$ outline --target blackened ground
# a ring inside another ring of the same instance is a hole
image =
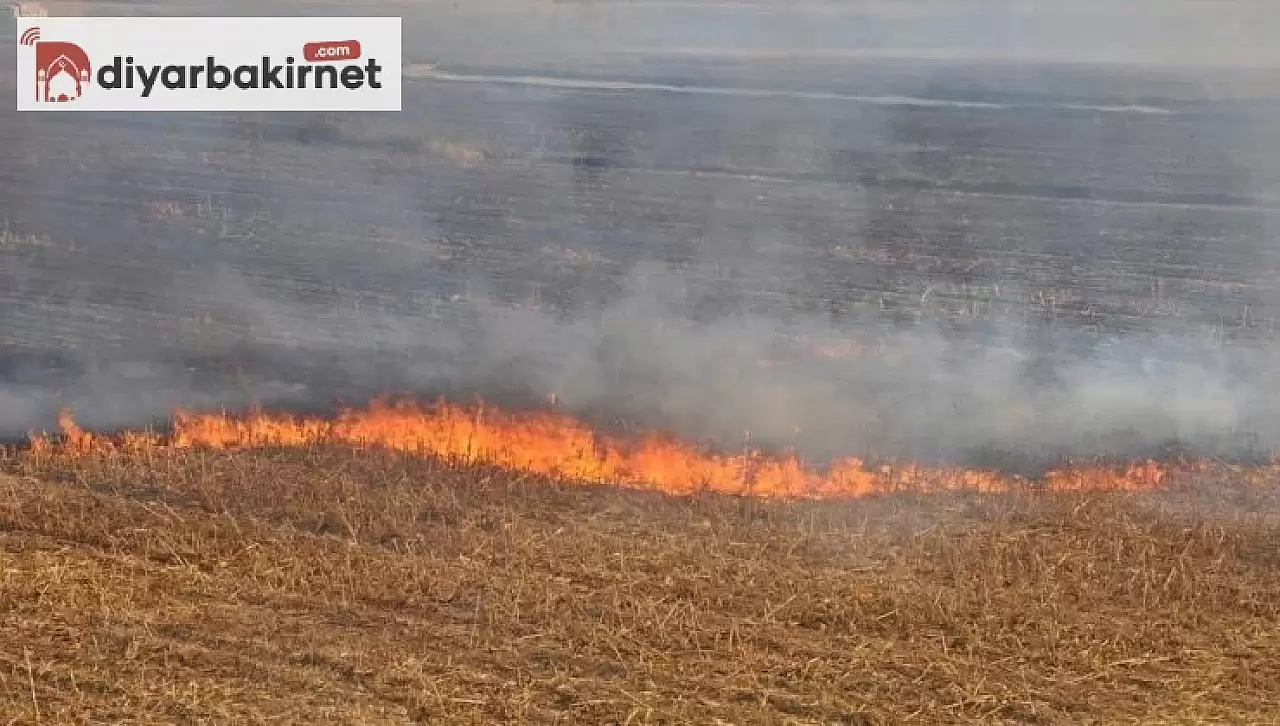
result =
[[[1274,337],[1280,257],[1269,238],[1280,211],[1280,157],[1270,153],[1278,115],[1267,101],[1211,100],[1193,80],[1168,72],[912,63],[731,62],[642,56],[579,67],[443,65],[409,72],[402,114],[0,114],[0,374],[1,436],[50,425],[57,403],[77,404],[97,426],[134,425],[175,405],[241,405],[249,401],[317,407],[391,391],[538,395],[513,381],[520,361],[487,360],[493,346],[475,341],[477,298],[570,321],[585,319],[626,293],[637,272],[655,263],[681,270],[680,309],[692,321],[745,312],[778,321],[815,320],[867,343],[925,325],[953,339],[1013,346],[1033,354],[1018,375],[1051,386],[1063,361],[1087,360],[1118,340],[1162,340],[1173,356],[1182,343],[1267,347]],[[1202,449],[1248,455],[1247,431],[1194,441]],[[997,440],[971,456],[1012,456]],[[1139,436],[1131,447],[1126,452],[1153,450],[1152,441]],[[410,60],[428,55],[410,43]]]

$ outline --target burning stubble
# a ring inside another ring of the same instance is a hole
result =
[[[136,431],[113,437],[98,436],[81,429],[67,412],[60,416],[61,440],[41,436],[33,437],[32,452],[92,456],[122,451],[137,453],[192,448],[238,450],[261,447],[308,448],[334,446],[387,450],[575,483],[616,486],[679,495],[710,493],[785,499],[848,499],[900,492],[937,493],[948,491],[1011,493],[1034,487],[1046,491],[1153,491],[1161,487],[1172,468],[1152,461],[1113,467],[1086,466],[1048,472],[1036,483],[998,472],[922,466],[910,463],[872,468],[853,456],[820,467],[806,466],[797,455],[771,456],[752,451],[736,454],[719,454],[652,433],[629,441],[599,433],[571,417],[551,412],[514,414],[482,406],[467,408],[442,402],[430,407],[411,401],[376,401],[365,409],[348,409],[332,420],[256,412],[241,416],[178,412],[168,436]],[[1197,472],[1199,465],[1183,465],[1179,473]]]
[[[55,350],[54,359],[14,363],[2,387],[4,429],[15,437],[48,425],[61,404],[91,428],[141,425],[174,409],[248,405],[321,406],[396,391],[485,395],[503,402],[555,400],[564,410],[594,422],[624,421],[728,449],[791,447],[812,462],[847,456],[1005,462],[1107,454],[1141,456],[1173,446],[1219,455],[1264,455],[1280,442],[1280,409],[1269,383],[1277,350],[1263,335],[1276,306],[1268,285],[1266,192],[1276,184],[1265,117],[1253,107],[1202,103],[1210,84],[1050,69],[1029,75],[1012,66],[947,68],[909,63],[846,82],[803,53],[782,70],[763,61],[732,77],[716,63],[616,56],[579,48],[536,18],[525,26],[486,15],[484,22],[541,42],[492,50],[528,55],[515,72],[451,74],[472,82],[426,78],[409,90],[403,117],[185,119],[156,115],[111,127],[71,119],[41,129],[5,120],[6,148],[29,148],[34,162],[6,158],[20,233],[47,234],[54,247],[4,249],[10,350]],[[578,52],[633,86],[576,88],[547,70]],[[465,168],[435,154],[444,137],[481,150]],[[741,24],[684,24],[730,48]],[[647,42],[673,39],[678,12],[648,26]],[[164,221],[137,219],[147,201],[176,204]],[[423,33],[460,54],[480,52],[441,38],[447,18]],[[837,94],[796,89],[847,82]],[[79,171],[46,161],[76,157]],[[655,84],[662,71],[690,77]],[[1016,97],[990,100],[994,84]],[[157,143],[156,127],[179,141]]]

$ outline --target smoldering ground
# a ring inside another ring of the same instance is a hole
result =
[[[1172,447],[1228,457],[1267,453],[1280,442],[1280,407],[1274,397],[1274,190],[1271,98],[1228,71],[1054,67],[1027,60],[991,64],[865,63],[833,75],[830,60],[804,60],[812,23],[773,33],[734,9],[657,8],[630,42],[675,49],[696,31],[725,49],[793,47],[799,60],[734,63],[670,53],[629,55],[604,40],[623,8],[563,9],[597,35],[551,52],[555,12],[522,29],[487,4],[466,18],[472,28],[524,39],[486,53],[456,40],[409,48],[412,62],[432,57],[452,77],[411,81],[399,116],[20,115],[4,111],[3,375],[0,426],[9,437],[51,426],[58,406],[71,406],[82,425],[109,428],[155,423],[175,407],[320,406],[391,392],[484,396],[518,405],[554,398],[560,408],[606,423],[623,421],[725,446],[792,446],[815,460],[835,455],[904,456],[1001,463],[1090,455],[1147,455]],[[692,13],[740,13],[729,26],[684,23]],[[900,45],[931,25],[899,19]],[[956,27],[977,39],[985,26],[972,16]]]

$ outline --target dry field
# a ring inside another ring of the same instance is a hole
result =
[[[789,502],[718,496],[679,497],[568,484],[399,454],[319,447],[231,452],[153,448],[79,455],[60,449],[6,451],[0,466],[0,711],[8,723],[424,723],[1274,723],[1280,704],[1280,479],[1275,470],[1214,467],[1180,475],[1164,493],[891,496],[842,502]]]
[[[401,114],[6,114],[0,106],[0,442],[14,441],[67,405],[92,429],[140,426],[164,409],[215,410],[244,399],[295,411],[390,391],[507,394],[738,445],[838,448],[856,440],[875,456],[1017,459],[1006,452],[1163,450],[1167,432],[1202,431],[1210,455],[1280,451],[1280,402],[1273,383],[1280,281],[1280,122],[1276,74],[1027,62],[962,62],[964,46],[938,57],[893,59],[895,45],[930,47],[918,28],[989,29],[987,11],[892,10],[789,2],[786,23],[758,2],[178,2],[20,2],[53,14],[255,14],[292,7],[325,14],[403,13],[407,77]],[[735,496],[748,477],[756,493],[867,493],[887,479],[851,466],[826,479],[752,458],[685,457],[680,447],[623,456],[583,429],[514,425],[501,438],[443,416],[413,430],[403,417],[326,426],[189,427],[188,447],[0,446],[0,723],[533,723],[600,724],[1280,723],[1280,466],[1140,466],[1121,478],[1077,469],[1058,484],[1130,491],[1037,493],[973,471],[921,472],[934,482],[990,485],[987,493],[896,494],[820,501]],[[865,57],[820,49],[851,37],[891,44]],[[669,495],[695,480],[687,471],[720,473],[718,493]],[[770,59],[769,25],[808,50]],[[1179,60],[1206,59],[1201,43],[1169,40]],[[1262,13],[1235,29],[1273,36]],[[0,24],[0,54],[14,52],[13,24]],[[1067,42],[1075,61],[1108,55]],[[15,74],[0,69],[0,95],[14,92]],[[458,444],[488,464],[457,464]]]

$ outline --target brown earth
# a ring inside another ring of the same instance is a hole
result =
[[[715,496],[684,498],[565,484],[396,455],[318,447],[306,450],[227,453],[151,450],[75,456],[59,451],[7,450],[0,468],[0,711],[10,723],[164,722],[475,723],[1272,723],[1280,701],[1280,488],[1276,470],[1217,467],[1184,475],[1163,493],[898,496],[833,503],[788,503]]]

